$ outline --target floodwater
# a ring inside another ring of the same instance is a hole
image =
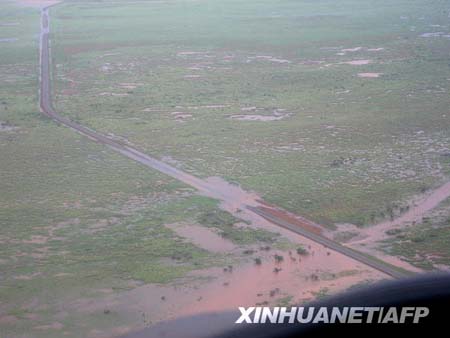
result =
[[[314,244],[308,248],[309,254],[305,256],[298,255],[295,251],[290,252],[259,249],[253,256],[261,258],[261,265],[256,264],[252,258],[248,263],[238,267],[213,268],[191,273],[184,281],[172,286],[151,284],[136,287],[132,290],[118,294],[110,293],[101,299],[81,299],[67,306],[82,313],[92,314],[101,313],[107,310],[117,314],[123,318],[128,318],[134,331],[149,325],[164,320],[203,313],[220,312],[236,309],[240,306],[275,305],[283,301],[294,304],[305,303],[320,294],[333,294],[343,290],[352,285],[368,280],[378,280],[383,278],[382,274],[358,264],[348,258]],[[275,254],[284,257],[280,263],[274,259]]]
[[[166,226],[172,230],[178,235],[186,239],[190,242],[199,247],[212,252],[230,252],[236,249],[236,246],[230,241],[224,238],[218,234],[212,229],[202,226],[194,224],[171,224]]]
[[[379,279],[382,275],[368,269],[364,270],[362,266],[356,267],[350,259],[332,258],[327,249],[315,247],[307,257],[301,256],[294,252],[289,253],[283,252],[271,252],[264,257],[261,265],[251,264],[241,267],[230,273],[225,273],[207,287],[202,290],[202,301],[192,302],[181,308],[181,314],[189,315],[206,312],[229,310],[235,310],[238,306],[274,305],[282,299],[288,297],[292,303],[304,302],[313,298],[321,291],[335,293],[361,281],[363,276],[368,279]],[[282,262],[277,263],[274,258],[275,254],[285,257]]]

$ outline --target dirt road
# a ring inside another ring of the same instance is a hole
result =
[[[49,7],[42,8],[41,17],[40,50],[40,108],[43,114],[58,123],[68,127],[92,140],[105,145],[117,152],[146,166],[159,171],[191,186],[198,190],[200,194],[217,199],[221,202],[224,209],[235,214],[239,210],[239,217],[246,216],[257,222],[266,220],[278,226],[293,232],[331,249],[392,277],[399,278],[407,276],[408,272],[372,257],[346,247],[320,234],[321,226],[303,218],[283,217],[279,216],[281,209],[269,207],[255,194],[244,191],[239,187],[228,183],[218,178],[213,178],[204,180],[191,175],[147,155],[131,147],[121,143],[106,136],[72,121],[58,114],[53,107],[51,97],[51,77],[49,27],[50,27]]]

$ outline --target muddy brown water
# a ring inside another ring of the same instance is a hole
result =
[[[178,235],[184,238],[188,241],[199,247],[212,252],[230,252],[236,249],[236,245],[235,245],[230,241],[224,238],[218,234],[212,229],[202,226],[194,224],[171,224],[166,226],[172,230]]]
[[[300,256],[295,252],[259,250],[254,256],[263,259],[260,266],[251,261],[241,266],[230,268],[212,268],[191,273],[186,281],[173,285],[165,285],[147,284],[119,294],[108,294],[101,299],[81,299],[65,307],[83,313],[94,314],[103,312],[107,309],[134,323],[133,329],[137,330],[141,327],[164,320],[204,313],[236,310],[239,306],[270,305],[277,305],[283,298],[294,304],[305,303],[320,294],[332,294],[344,290],[350,286],[368,280],[378,280],[383,278],[382,274],[366,267],[362,264],[355,264],[353,260],[338,254],[332,253],[327,249],[312,243],[308,246],[309,256]],[[274,258],[275,254],[283,256],[283,261],[277,263]]]

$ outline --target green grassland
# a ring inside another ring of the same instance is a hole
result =
[[[60,337],[63,331],[65,336],[76,337],[86,336],[91,328],[102,329],[119,325],[123,317],[74,313],[64,306],[82,297],[97,299],[104,297],[101,289],[110,288],[119,292],[143,283],[168,283],[179,281],[191,271],[204,268],[239,263],[242,259],[237,252],[219,255],[200,248],[178,236],[164,225],[179,222],[189,222],[222,228],[224,235],[244,249],[250,244],[278,245],[278,235],[265,231],[233,227],[238,220],[218,209],[217,201],[195,195],[194,190],[168,177],[131,161],[42,116],[38,108],[38,56],[39,10],[16,6],[8,1],[0,1],[0,39],[9,39],[0,43],[0,185],[0,337]],[[62,323],[63,329],[51,329],[54,322]],[[210,215],[221,215],[210,222]]]
[[[439,185],[448,174],[450,67],[448,61],[449,37],[421,37],[425,33],[441,31],[447,35],[449,1],[359,1],[354,0],[332,1],[253,0],[244,2],[209,0],[192,2],[180,1],[133,3],[129,5],[68,2],[52,9],[52,36],[56,106],[59,111],[95,129],[122,137],[153,156],[175,160],[180,167],[199,176],[218,175],[259,193],[267,200],[330,226],[343,221],[365,226],[385,218],[396,205],[403,205],[412,196]],[[242,121],[230,117],[245,114],[273,116],[277,114],[288,114],[286,118],[273,121]],[[357,60],[372,60],[370,64],[357,66],[341,63]],[[360,78],[357,73],[384,73],[378,78]],[[342,49],[364,47],[352,52]]]

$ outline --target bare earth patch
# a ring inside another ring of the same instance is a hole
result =
[[[192,74],[187,74],[189,75],[184,75],[183,78],[188,79],[195,79],[203,77],[200,75]]]
[[[255,115],[234,115],[229,118],[243,121],[274,121],[283,119],[286,116],[275,116]]]
[[[363,49],[363,47],[353,47],[355,48],[350,48],[342,49],[341,52],[355,52],[359,51]]]
[[[170,113],[177,121],[182,122],[186,119],[190,118],[194,115],[188,113],[182,112],[176,111],[178,112],[172,112]]]
[[[124,89],[135,89],[139,86],[144,85],[141,83],[119,83],[119,86]]]
[[[241,114],[233,115],[229,117],[231,119],[243,121],[265,121],[263,122],[281,120],[290,116],[291,114],[284,111],[286,110],[282,109],[274,109],[271,115],[257,114]],[[262,110],[255,107],[245,107],[240,109],[243,111],[256,112],[260,110]]]
[[[425,38],[435,38],[441,37],[450,38],[450,34],[442,32],[432,32],[428,33],[424,33],[420,35],[420,37]]]
[[[0,42],[14,42],[18,40],[17,38],[0,38]]]
[[[3,121],[0,121],[0,132],[9,132],[18,130],[19,128],[8,123]]]
[[[29,275],[18,275],[14,277],[14,279],[19,280],[32,280],[32,279],[41,275],[41,273],[37,272]]]
[[[374,48],[370,48],[364,47],[358,46],[360,47],[349,48],[345,48],[340,50],[336,55],[343,56],[349,53],[353,53],[365,51],[372,52],[377,52],[382,51],[385,49],[381,47]]]
[[[357,76],[363,78],[378,78],[382,75],[384,74],[382,73],[358,73]]]
[[[14,316],[10,315],[0,316],[0,324],[5,325],[9,324],[9,325],[13,324],[18,321],[18,318]]]
[[[22,242],[26,244],[43,244],[47,243],[48,239],[48,237],[46,236],[36,235],[32,235],[30,239],[28,240],[23,240]]]
[[[286,64],[290,64],[291,62],[290,60],[284,59],[279,58],[268,55],[257,55],[259,56],[252,57],[248,57],[247,60],[248,63],[256,60],[259,61],[267,61],[275,63]]]
[[[366,65],[372,63],[372,60],[352,60],[354,61],[350,61],[342,62],[342,64],[353,65]]]
[[[118,93],[106,92],[102,92],[97,95],[101,96],[105,96],[122,97],[129,96],[129,94],[127,93]]]
[[[61,330],[64,326],[64,325],[58,322],[56,322],[46,325],[36,326],[35,329],[40,330]]]

